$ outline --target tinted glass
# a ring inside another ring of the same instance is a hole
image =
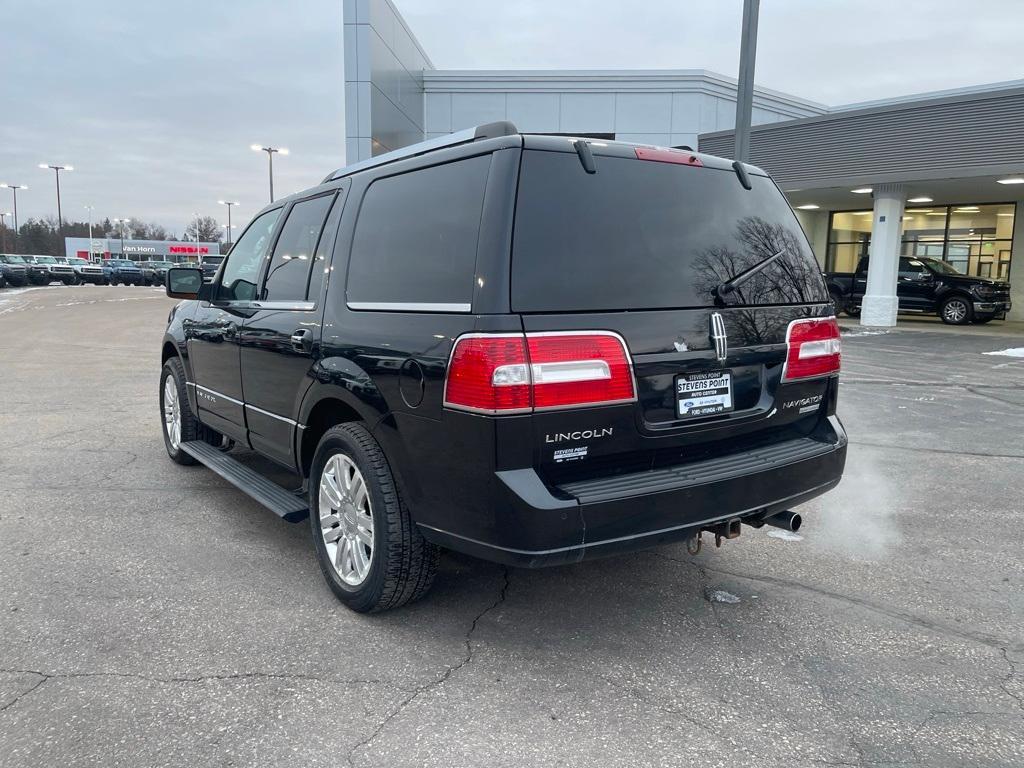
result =
[[[900,277],[907,277],[912,278],[919,277],[923,274],[928,274],[924,265],[920,260],[903,257],[899,259],[898,273]]]
[[[311,268],[307,297],[308,301],[318,301],[325,275],[330,268],[329,258],[333,248],[344,203],[346,192],[342,191],[337,197],[333,205],[321,236]]]
[[[699,307],[712,305],[714,287],[782,250],[782,255],[742,285],[727,299],[730,305],[791,304],[829,300],[818,264],[786,199],[769,179],[751,174],[752,191],[744,189],[734,172],[607,156],[597,158],[597,174],[586,174],[576,154],[529,151],[523,153],[513,242],[512,285],[513,310],[522,311],[572,311]]]
[[[261,298],[270,301],[304,300],[311,264],[315,257],[315,249],[334,195],[326,195],[298,203],[293,206],[283,227],[272,256]]]
[[[250,301],[255,297],[257,280],[262,259],[268,251],[276,222],[280,214],[280,208],[267,212],[255,219],[246,231],[233,247],[223,271],[217,296],[220,301]]]
[[[373,183],[366,192],[359,214],[352,247],[347,286],[348,302],[459,304],[469,304],[472,297],[477,245],[484,192],[491,156],[485,155],[379,180]]]

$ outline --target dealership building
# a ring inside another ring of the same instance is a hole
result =
[[[207,254],[220,254],[220,245],[215,242],[192,242],[122,239],[118,238],[83,238],[65,237],[65,256],[92,259],[122,258],[137,261],[169,261],[174,262],[197,261]]]
[[[895,320],[899,255],[939,257],[964,273],[1011,280],[1013,305],[1009,319],[1024,320],[1024,266],[1015,285],[1010,277],[1013,260],[1024,264],[1024,211],[1017,217],[1018,202],[1024,201],[1024,80],[838,107],[754,86],[750,163],[769,171],[789,197],[825,270],[852,271],[861,255],[871,255],[862,323],[893,326]],[[696,149],[730,158],[733,152],[737,81],[704,70],[437,70],[391,0],[344,0],[346,153],[349,163],[479,124],[509,119],[523,132],[572,135]]]

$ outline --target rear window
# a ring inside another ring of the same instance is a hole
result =
[[[584,311],[702,307],[714,305],[713,289],[721,283],[780,251],[784,253],[727,298],[727,305],[791,304],[829,301],[820,269],[788,202],[768,178],[750,175],[753,190],[746,190],[732,171],[605,156],[596,157],[597,174],[585,174],[576,153],[525,151],[523,157],[516,210],[512,268],[512,309],[523,312]]]
[[[377,180],[370,185],[362,202],[352,244],[347,286],[347,299],[350,307],[358,309],[418,308],[430,311],[468,311],[472,298],[478,240],[483,200],[490,164],[490,155],[484,155]]]

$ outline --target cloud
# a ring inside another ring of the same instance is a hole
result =
[[[35,167],[40,161],[73,163],[77,170],[61,180],[65,216],[82,219],[86,203],[96,205],[96,216],[138,215],[155,220],[180,233],[194,211],[222,218],[216,199],[229,197],[242,200],[237,219],[247,219],[267,201],[266,159],[248,149],[256,141],[288,146],[292,154],[275,162],[275,190],[281,195],[315,184],[344,160],[342,0],[305,0],[301,3],[237,0],[142,3],[114,0],[78,4],[69,0],[6,4],[0,34],[4,65],[0,128],[0,181],[27,183],[32,188],[18,197],[20,218],[54,214],[53,179]],[[826,103],[837,104],[1024,77],[1016,37],[1024,22],[1024,5],[1014,0],[991,0],[983,5],[936,0],[893,3],[889,0],[775,0],[761,5],[757,71],[758,84]],[[591,1],[395,0],[398,7],[438,68],[701,68],[736,75],[741,4],[649,0],[641,5]]]

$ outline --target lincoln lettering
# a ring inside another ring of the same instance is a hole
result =
[[[566,441],[571,441],[606,437],[611,436],[613,432],[613,428],[597,428],[570,432],[549,434],[545,435],[545,443],[556,443]]]

